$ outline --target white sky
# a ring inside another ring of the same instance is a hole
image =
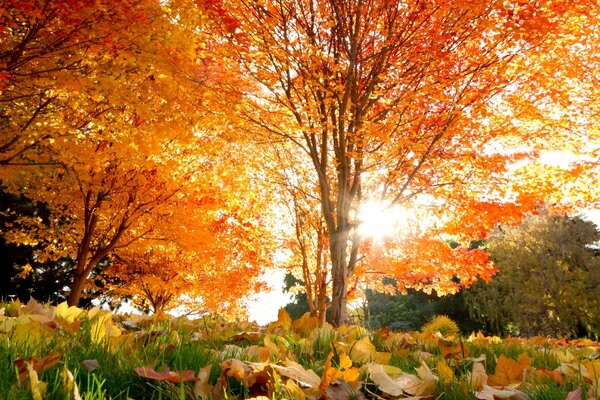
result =
[[[281,270],[274,270],[265,274],[264,278],[269,285],[271,290],[259,294],[250,298],[247,303],[250,321],[255,321],[260,325],[265,325],[277,319],[278,310],[291,301],[291,295],[283,293],[285,271]]]

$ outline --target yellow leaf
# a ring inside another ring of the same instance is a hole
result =
[[[278,330],[284,332],[288,332],[291,328],[292,321],[290,316],[284,308],[280,308],[278,312],[278,317],[277,321],[270,323],[266,330],[266,333],[272,333]]]
[[[319,325],[319,319],[316,317],[311,317],[308,312],[298,319],[292,322],[291,327],[292,330],[302,335],[306,335],[314,331]]]
[[[39,381],[37,373],[33,367],[33,364],[27,363],[28,378],[26,382],[28,388],[31,392],[32,396],[34,400],[42,400],[44,399],[47,387],[47,382]]]
[[[85,311],[77,307],[73,306],[69,307],[66,301],[56,306],[54,309],[56,316],[61,318],[69,323],[73,323],[81,314],[85,312]]]
[[[435,389],[438,378],[431,371],[425,362],[421,360],[421,367],[417,368],[417,373],[419,377],[422,381],[417,387],[414,395],[419,396],[427,396],[432,395]]]
[[[371,362],[379,364],[388,364],[391,358],[392,354],[388,352],[377,352],[375,347],[367,336],[366,336],[351,344],[346,347],[349,351],[350,357],[353,361],[358,362],[364,363]]]
[[[438,375],[442,382],[446,383],[450,383],[455,379],[453,371],[447,364],[442,361],[438,361],[437,364],[437,369]]]

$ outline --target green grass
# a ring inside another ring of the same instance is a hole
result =
[[[42,336],[34,329],[23,330],[18,338],[12,333],[0,333],[0,398],[8,400],[32,399],[32,392],[25,381],[21,382],[15,361],[32,358],[41,359],[52,351],[60,352],[60,360],[53,366],[39,372],[39,380],[47,383],[46,400],[63,400],[71,398],[65,378],[67,372],[71,372],[83,400],[134,399],[194,400],[198,397],[193,394],[194,382],[175,383],[144,378],[135,373],[135,368],[149,366],[158,372],[191,370],[196,373],[207,365],[212,366],[208,382],[211,387],[221,381],[224,399],[244,398],[267,391],[271,399],[290,398],[283,376],[274,379],[272,370],[266,381],[251,387],[236,372],[224,377],[220,366],[222,361],[231,358],[257,363],[244,365],[262,365],[258,353],[248,354],[246,350],[251,346],[261,349],[265,344],[265,333],[237,335],[242,332],[250,332],[247,323],[227,323],[217,319],[148,321],[143,327],[128,328],[108,318],[106,324],[100,327],[119,334],[99,340],[97,336],[98,324],[105,316],[88,317],[83,313],[78,324],[70,325],[59,319],[50,324],[53,328],[41,329]],[[424,356],[434,374],[438,373],[437,362],[444,360],[442,348],[462,344],[464,350],[445,359],[455,375],[450,383],[437,382],[433,397],[442,400],[475,400],[475,389],[468,380],[474,365],[473,358],[485,355],[484,365],[488,375],[494,374],[499,355],[515,360],[524,352],[531,358],[531,367],[552,370],[560,365],[553,346],[512,339],[486,344],[455,338],[450,341],[420,336],[414,332],[415,344],[398,348],[385,349],[386,341],[380,332],[372,332],[356,328],[336,331],[330,327],[323,327],[303,336],[298,333],[280,331],[268,337],[280,348],[278,356],[271,354],[270,363],[284,362],[288,357],[319,376],[324,375],[325,361],[330,353],[336,353],[367,334],[378,351],[393,351],[389,364],[409,374],[416,374]],[[523,383],[520,387],[532,400],[564,400],[568,394],[579,386],[589,384],[580,377],[572,377],[561,384],[551,381]],[[366,367],[354,360],[352,368],[360,368],[360,389],[367,399],[379,399],[388,397],[370,379]],[[590,357],[593,351],[571,347],[569,351],[575,357],[574,362]],[[14,304],[4,308],[10,319],[23,314]],[[81,363],[86,360],[94,360],[98,368],[90,371]]]

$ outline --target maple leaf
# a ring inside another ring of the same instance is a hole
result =
[[[501,354],[497,361],[495,373],[488,377],[488,384],[491,386],[506,386],[521,382],[523,379],[523,373],[526,368],[528,368],[531,360],[526,353],[523,353],[518,356],[518,361],[514,361]]]
[[[333,352],[328,355],[325,364],[324,369],[319,387],[319,391],[325,391],[331,383],[338,379],[342,379],[349,384],[356,388],[359,384],[360,372],[359,368],[352,367],[352,361],[345,353],[335,357],[338,360],[334,360],[334,353]]]

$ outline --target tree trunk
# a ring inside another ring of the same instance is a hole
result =
[[[346,262],[346,240],[345,235],[332,235],[331,252],[332,274],[332,290],[331,313],[331,324],[337,327],[345,324],[347,319],[347,300],[348,278]]]
[[[77,273],[75,273],[74,278],[69,295],[66,303],[70,306],[78,306],[79,304],[85,282],[87,280],[85,276]]]

